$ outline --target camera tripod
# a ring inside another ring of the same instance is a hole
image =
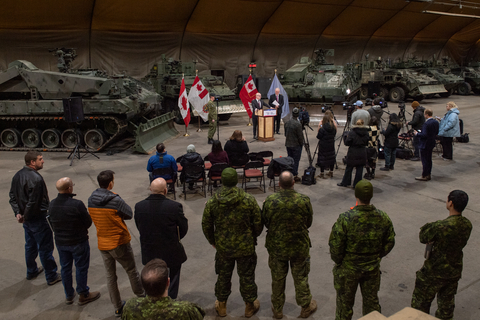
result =
[[[306,124],[302,126],[302,131],[304,134],[305,139],[304,140],[304,145],[307,155],[309,163],[309,167],[312,167],[313,161],[317,152],[318,148],[318,143],[314,152],[313,157],[312,157],[310,149],[310,143],[309,145],[308,135],[305,127],[307,127],[311,129],[313,132],[313,129],[307,124]]]
[[[350,130],[350,126],[351,118],[353,111],[348,110],[347,113],[347,118],[342,134],[339,138],[340,140],[338,144],[336,153],[335,154],[335,159],[338,159],[337,158],[339,150],[340,147],[342,142],[344,141],[344,137]],[[337,160],[336,160],[335,164],[335,168],[338,169],[338,164]],[[335,117],[335,122],[336,120],[338,125],[338,122]]]

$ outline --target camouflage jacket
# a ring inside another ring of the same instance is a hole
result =
[[[292,118],[292,119],[286,122],[284,126],[285,130],[285,138],[286,136],[285,145],[287,147],[295,147],[302,146],[304,142],[303,138],[302,127],[301,123],[295,118]]]
[[[217,109],[215,103],[211,101],[210,101],[204,106],[207,108],[208,112],[208,121],[210,124],[212,120],[216,120],[217,118]]]
[[[228,257],[241,257],[251,255],[255,253],[256,238],[261,234],[263,227],[261,220],[261,211],[254,197],[239,188],[235,187],[230,188],[222,187],[207,202],[204,210],[202,222],[203,233],[211,245],[215,246],[219,254]]]
[[[193,303],[185,301],[177,301],[173,300],[169,297],[165,297],[158,299],[153,299],[148,296],[144,298],[134,298],[129,300],[123,308],[122,320],[154,320],[158,319],[167,320],[199,320],[204,318],[205,312],[201,307]]]
[[[395,243],[395,234],[392,222],[386,213],[377,209],[372,205],[358,205],[352,209],[341,214],[332,228],[329,240],[330,252],[332,260],[339,266],[353,270],[364,271],[372,271],[379,267],[381,258],[388,254],[393,248]]]
[[[267,229],[267,233],[265,246],[270,254],[278,257],[288,259],[294,257],[308,257],[311,244],[309,236],[308,229],[312,224],[313,216],[313,211],[309,197],[301,194],[292,189],[282,190],[267,197],[263,205],[262,214],[262,221]]]
[[[460,279],[463,266],[463,249],[467,243],[472,229],[472,225],[470,221],[461,215],[454,215],[442,220],[426,224],[421,228],[420,235],[420,243],[435,242],[429,259],[425,261],[422,271],[433,277],[445,279]]]

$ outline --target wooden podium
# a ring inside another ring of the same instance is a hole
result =
[[[257,109],[256,114],[258,117],[258,140],[266,142],[267,141],[275,141],[274,134],[274,124],[276,113],[276,109]]]

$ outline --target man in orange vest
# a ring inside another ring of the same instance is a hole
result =
[[[111,301],[115,308],[115,316],[120,317],[122,313],[125,302],[121,300],[120,294],[117,283],[116,268],[116,262],[120,263],[127,273],[134,293],[139,297],[144,297],[145,293],[136,266],[133,252],[130,244],[131,236],[123,219],[132,219],[133,215],[132,209],[119,195],[112,192],[114,184],[114,172],[110,170],[99,172],[97,178],[100,188],[96,189],[88,199],[88,207],[90,215],[97,229],[98,247],[101,253],[105,266],[107,277],[107,285],[109,292]]]

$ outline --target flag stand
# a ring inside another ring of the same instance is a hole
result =
[[[252,126],[251,122],[251,118],[249,118],[249,124],[248,122],[247,126]]]
[[[186,125],[185,130],[185,134],[183,136],[187,137],[191,135],[188,134],[188,128]]]
[[[198,116],[197,115],[198,121],[198,129],[196,131],[198,132],[202,132],[201,127],[201,119],[200,118],[202,117]]]

